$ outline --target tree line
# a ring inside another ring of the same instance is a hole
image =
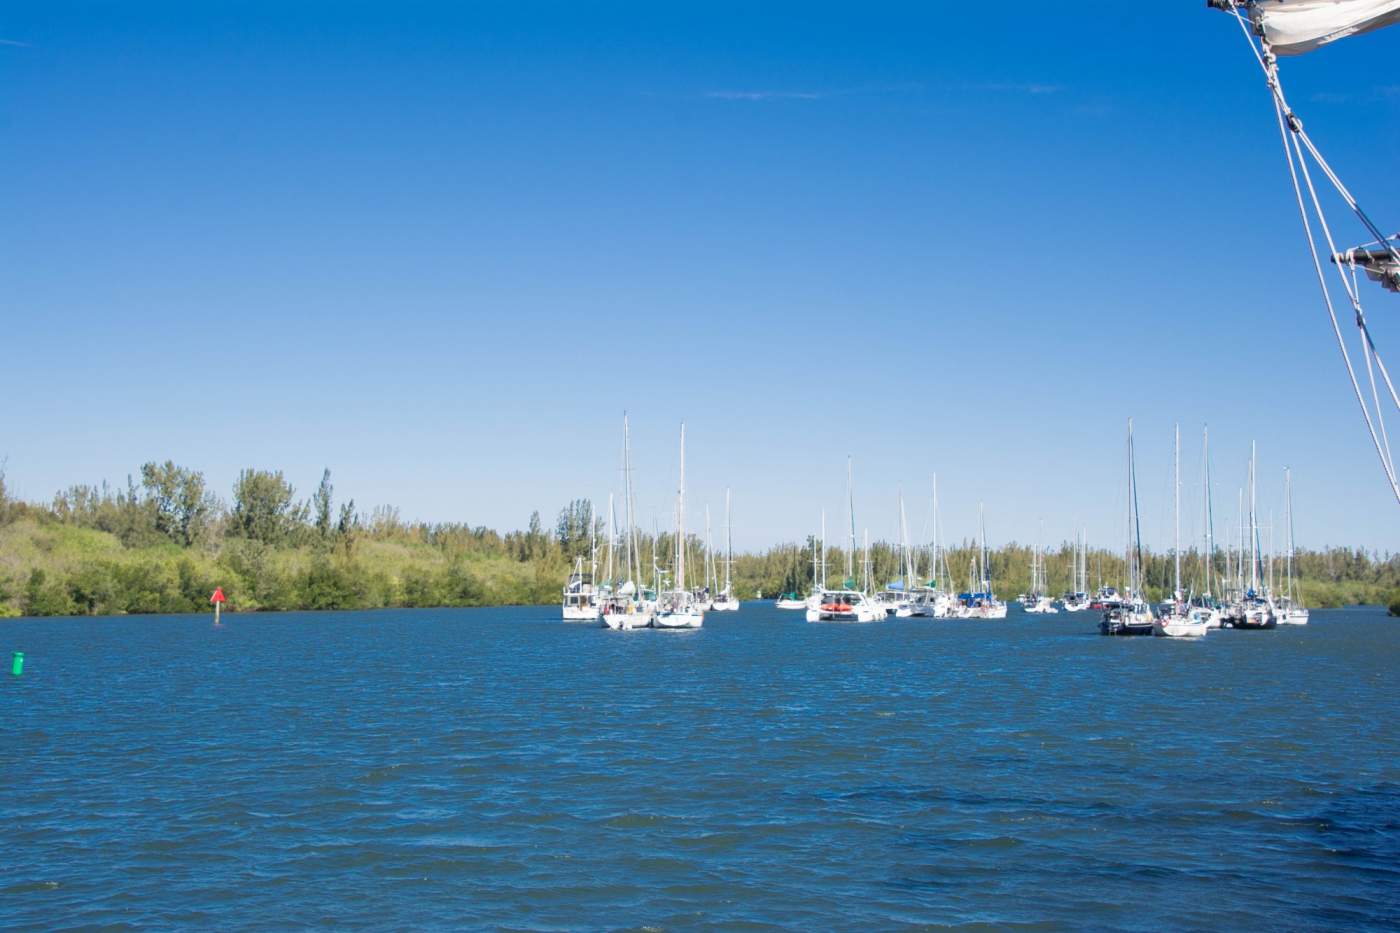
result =
[[[590,500],[581,497],[564,505],[549,528],[536,510],[523,530],[503,532],[464,523],[407,522],[393,506],[359,511],[353,499],[338,500],[329,468],[309,496],[301,497],[282,471],[248,468],[239,472],[226,501],[209,488],[203,473],[168,461],[146,463],[122,485],[73,485],[44,503],[23,502],[9,495],[0,463],[0,615],[56,615],[206,611],[213,587],[221,585],[234,611],[444,607],[553,603],[576,559],[597,560],[600,577],[607,564],[606,528]],[[1389,602],[1400,593],[1400,558],[1345,548],[1298,552],[1294,566],[1305,600],[1312,606]],[[809,592],[818,572],[810,539],[734,556],[734,581],[740,597]],[[1029,588],[1032,548],[1012,543],[989,553],[993,587],[1005,597]],[[964,541],[946,551],[950,579],[937,582],[956,591],[972,588],[976,548]],[[879,542],[869,549],[870,578],[877,587],[899,578],[902,559],[898,547]],[[1099,549],[1089,553],[1090,586],[1122,583],[1123,555]],[[1046,568],[1054,594],[1071,589],[1072,545],[1067,543],[1046,553]],[[1172,567],[1170,555],[1149,553],[1144,561],[1149,596],[1158,599],[1170,590]],[[640,536],[644,567],[669,566],[675,541],[665,534]],[[844,550],[827,548],[828,582],[841,583],[848,562]],[[1196,591],[1206,571],[1198,551],[1183,555]],[[694,536],[686,540],[691,568],[702,568],[702,543]],[[852,555],[856,581],[863,580],[865,553]],[[920,582],[936,577],[923,551]],[[1212,574],[1224,571],[1223,554],[1215,554]],[[613,561],[620,577],[623,558]]]

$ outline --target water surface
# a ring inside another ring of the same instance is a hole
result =
[[[1268,632],[1217,632],[1199,643],[1096,637],[1091,614],[998,622],[893,621],[870,626],[818,626],[760,604],[733,615],[713,614],[699,633],[615,632],[556,621],[557,608],[229,616],[217,630],[202,616],[0,622],[0,652],[26,651],[25,676],[0,683],[0,925],[285,928],[292,926],[560,929],[898,929],[982,924],[1153,930],[1166,928],[1395,929],[1400,922],[1400,626],[1378,610],[1315,611],[1312,626]]]

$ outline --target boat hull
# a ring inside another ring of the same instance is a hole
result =
[[[704,613],[696,611],[684,612],[658,613],[652,621],[652,627],[661,630],[689,630],[698,629],[703,626]]]

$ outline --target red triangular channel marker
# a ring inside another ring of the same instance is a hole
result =
[[[211,604],[223,603],[227,601],[220,586],[216,588],[210,599]]]

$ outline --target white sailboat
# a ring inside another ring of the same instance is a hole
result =
[[[1107,610],[1100,625],[1100,634],[1112,636],[1144,636],[1153,634],[1153,612],[1143,597],[1141,532],[1137,498],[1137,489],[1135,469],[1135,452],[1132,420],[1129,418],[1127,449],[1128,471],[1127,539],[1125,557],[1128,579],[1125,593],[1115,594],[1120,601]]]
[[[1202,638],[1209,629],[1209,611],[1203,608],[1189,606],[1182,589],[1181,578],[1180,513],[1180,434],[1178,425],[1175,432],[1173,501],[1174,505],[1174,584],[1173,597],[1168,611],[1153,621],[1153,634],[1159,637],[1184,638]]]
[[[1295,590],[1294,571],[1295,551],[1291,481],[1291,471],[1285,468],[1285,518],[1287,539],[1285,560],[1286,570],[1286,592],[1277,599],[1276,606],[1279,624],[1306,625],[1310,618],[1309,610],[1303,605]]]
[[[1066,613],[1076,613],[1089,610],[1091,606],[1091,598],[1088,591],[1087,542],[1087,531],[1082,529],[1076,537],[1075,544],[1073,577],[1075,590],[1062,597],[1062,607]]]
[[[964,618],[984,620],[1005,620],[1009,614],[1007,604],[997,599],[993,590],[990,572],[990,561],[986,541],[984,505],[979,502],[979,537],[977,557],[975,563],[978,587],[963,596],[963,607],[959,615]]]
[[[886,611],[867,593],[868,587],[857,589],[855,585],[855,568],[856,540],[854,516],[853,477],[852,459],[848,456],[848,513],[849,535],[846,553],[846,578],[843,586],[837,589],[828,589],[826,581],[825,512],[822,516],[822,535],[821,582],[820,589],[809,601],[805,618],[809,623],[826,622],[845,622],[868,623],[886,619]]]
[[[936,473],[932,479],[933,511],[933,549],[930,585],[931,594],[927,597],[932,605],[932,617],[940,619],[944,619],[958,616],[959,603],[955,596],[952,576],[947,563],[946,551],[943,546],[943,537],[937,477]]]
[[[734,593],[732,574],[733,565],[732,536],[731,492],[727,487],[726,492],[725,525],[726,545],[724,564],[724,582],[711,604],[711,610],[727,612],[738,611],[740,607],[740,601]]]
[[[627,631],[651,627],[656,604],[649,600],[638,582],[642,579],[640,542],[636,526],[636,509],[630,457],[630,428],[627,416],[624,412],[624,444],[623,448],[625,561],[624,582],[613,590],[601,616],[602,625],[610,629]]]
[[[685,428],[682,422],[680,434],[680,476],[676,508],[675,569],[674,588],[658,595],[657,609],[652,623],[654,628],[672,630],[701,628],[704,620],[704,610],[698,605],[695,595],[685,587],[685,566],[687,543],[685,528]]]
[[[1026,612],[1032,614],[1058,614],[1059,610],[1048,593],[1049,588],[1047,584],[1043,543],[1043,521],[1040,526],[1040,535],[1032,555],[1032,573],[1031,592],[1025,607]]]
[[[599,616],[599,602],[592,575],[584,570],[583,557],[579,556],[576,560],[576,564],[563,590],[562,605],[562,618],[566,621],[596,621]]]
[[[1249,530],[1250,566],[1248,587],[1231,607],[1229,615],[1229,624],[1235,629],[1275,629],[1278,621],[1274,606],[1267,589],[1263,587],[1260,570],[1262,551],[1257,516],[1257,490],[1256,486],[1257,448],[1252,442],[1249,466],[1249,503],[1248,524]]]

